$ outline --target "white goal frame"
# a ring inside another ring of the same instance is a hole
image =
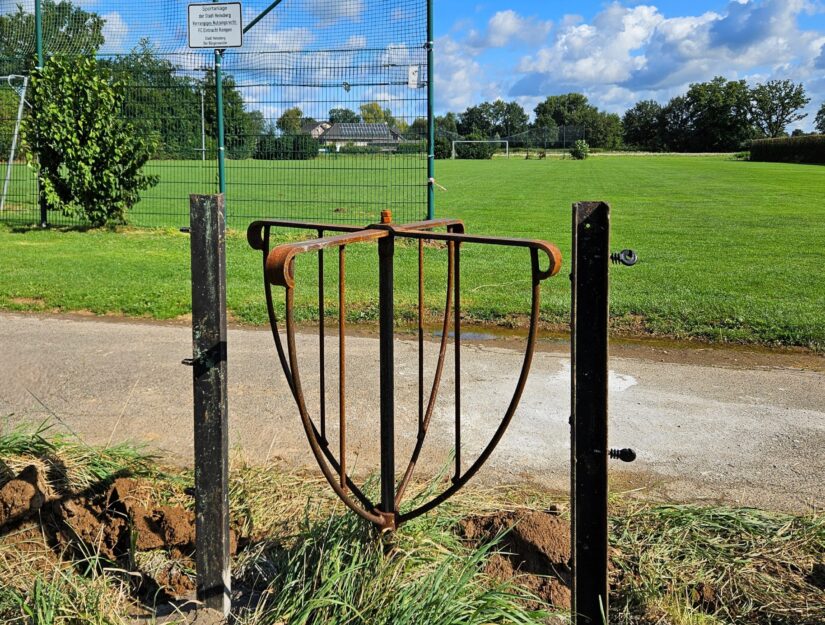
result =
[[[506,156],[509,160],[510,155],[509,144],[509,140],[452,140],[452,146],[451,159],[457,159],[456,144],[469,144],[488,143],[505,144],[506,150]]]
[[[22,118],[26,102],[25,98],[28,86],[29,77],[20,75],[8,75],[0,77],[0,80],[5,80],[14,91],[19,94],[19,102],[16,121],[12,138],[11,146],[7,161],[2,193],[0,196],[0,213],[4,210],[10,182],[12,170],[14,163]],[[22,87],[16,87],[12,84],[14,79],[22,79]]]

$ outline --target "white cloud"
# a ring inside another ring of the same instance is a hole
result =
[[[345,48],[350,49],[363,49],[367,47],[367,41],[366,36],[362,35],[351,35],[345,44]]]
[[[327,27],[341,21],[358,21],[364,10],[364,0],[338,0],[334,2],[327,0],[308,0],[308,4],[309,10],[314,14],[319,21],[321,27]]]
[[[480,66],[466,46],[459,43],[450,36],[443,36],[436,41],[437,59],[435,79],[435,90],[440,108],[456,111],[462,111],[476,101],[476,95],[479,91],[482,71]]]
[[[643,6],[626,8],[614,3],[597,16],[592,23],[570,24],[560,29],[552,45],[541,49],[535,55],[526,57],[520,63],[518,70],[525,73],[538,73],[571,82],[592,83],[616,83],[629,79],[634,71],[644,67],[646,57],[634,53],[648,42],[664,18],[655,7]]]
[[[588,23],[579,16],[567,16],[560,20],[548,45],[521,59],[515,69],[510,95],[521,99],[571,91],[582,91],[601,107],[619,112],[641,98],[654,98],[663,101],[685,90],[689,83],[707,80],[717,75],[733,78],[746,78],[753,82],[777,78],[804,81],[815,101],[825,99],[825,81],[818,78],[825,64],[825,33],[800,29],[796,19],[803,13],[815,11],[814,5],[807,0],[732,0],[719,12],[667,17],[655,6],[642,4],[630,7],[614,1]]]
[[[276,30],[260,35],[260,49],[273,52],[296,51],[302,51],[315,41],[315,35],[312,30],[302,27],[295,27]]]
[[[479,48],[500,48],[512,45],[534,45],[543,43],[549,34],[553,25],[552,21],[543,21],[532,17],[528,18],[521,16],[513,10],[498,11],[491,17],[487,25],[487,29],[484,34],[472,31],[467,41],[471,46]]]
[[[102,33],[105,41],[105,51],[111,53],[122,52],[123,48],[129,29],[125,21],[118,12],[112,12],[102,15],[102,17],[105,23],[102,29]]]

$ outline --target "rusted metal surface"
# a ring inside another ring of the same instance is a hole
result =
[[[360,516],[384,530],[393,530],[400,524],[433,509],[463,487],[490,457],[514,416],[527,380],[535,347],[538,324],[541,282],[558,273],[561,267],[561,254],[556,246],[546,241],[471,235],[465,233],[464,225],[460,220],[442,219],[397,225],[393,223],[390,211],[382,211],[381,222],[361,228],[329,224],[305,223],[281,220],[259,220],[249,226],[247,237],[251,247],[262,252],[267,309],[278,356],[297,406],[312,452],[329,484],[346,505]],[[467,460],[462,451],[461,364],[461,249],[470,244],[526,248],[530,253],[531,296],[530,319],[524,358],[514,393],[491,440],[476,458]],[[347,473],[346,330],[346,246],[374,243],[378,246],[380,343],[380,423],[381,471],[380,501],[376,503],[367,498]],[[400,481],[396,479],[394,379],[394,325],[393,276],[396,239],[416,239],[418,246],[418,377],[417,428],[415,445]],[[403,510],[404,496],[413,476],[438,399],[448,348],[451,321],[453,329],[455,404],[454,409],[455,467],[451,482],[442,492],[414,508]],[[294,302],[296,257],[313,252],[318,252],[319,308],[321,327],[319,334],[319,358],[321,362],[321,399],[318,413],[313,416],[308,408],[300,377],[295,336]],[[338,355],[339,363],[338,398],[338,449],[334,453],[326,439],[326,388],[324,369],[326,361],[323,324],[326,313],[323,302],[325,281],[323,252],[328,249],[338,249]],[[447,263],[446,289],[440,345],[431,384],[425,380],[424,358],[424,327],[425,245],[427,241],[446,243]],[[314,231],[317,238],[270,248],[272,228],[287,228]],[[284,288],[286,308],[284,321],[286,346],[282,340],[272,298],[272,287]]]

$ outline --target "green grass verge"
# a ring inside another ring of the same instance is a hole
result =
[[[825,167],[744,162],[722,157],[687,157],[603,156],[582,161],[560,160],[529,161],[517,160],[439,162],[438,181],[449,190],[438,194],[438,215],[463,218],[469,232],[548,239],[558,244],[565,258],[566,269],[543,287],[542,319],[561,328],[567,321],[569,301],[570,206],[575,200],[604,199],[612,203],[613,248],[633,247],[642,259],[634,269],[617,268],[611,272],[613,325],[628,332],[679,338],[824,348],[825,342],[825,275],[823,271]],[[188,238],[170,231],[88,232],[14,231],[0,229],[0,309],[84,311],[170,319],[190,311]],[[462,257],[463,311],[471,320],[512,325],[529,309],[528,254],[518,250],[493,250],[467,245]],[[259,260],[240,234],[228,239],[228,303],[236,320],[256,324],[265,323]],[[376,319],[377,268],[374,246],[354,245],[348,251],[348,304],[352,320]],[[396,289],[401,317],[409,317],[415,309],[414,247],[400,246]],[[427,306],[436,317],[443,298],[444,252],[427,249]],[[306,321],[316,317],[313,257],[299,262],[298,317]],[[278,215],[278,191],[252,184],[247,191],[271,202],[270,216]],[[268,180],[264,164],[245,170],[262,183]],[[334,313],[336,294],[331,283],[326,307]],[[334,255],[329,255],[328,274],[336,273]],[[168,166],[169,176],[185,175]]]
[[[408,523],[390,540],[380,540],[354,515],[344,510],[321,477],[284,471],[282,467],[234,464],[231,471],[230,503],[233,526],[249,539],[233,563],[234,586],[252,591],[256,600],[250,608],[238,608],[235,622],[247,625],[324,625],[354,623],[400,625],[425,621],[436,625],[565,622],[548,620],[548,612],[537,609],[536,599],[518,586],[519,578],[498,582],[485,573],[485,563],[497,549],[496,542],[474,545],[462,541],[456,529],[464,517],[528,505],[538,510],[562,501],[557,494],[510,488],[498,491],[467,489],[435,512]],[[689,625],[819,625],[825,621],[825,597],[822,555],[825,551],[825,517],[818,515],[795,516],[749,509],[657,504],[614,496],[611,502],[611,623]],[[123,624],[137,611],[130,592],[137,578],[120,564],[101,562],[93,554],[69,567],[48,548],[36,530],[26,542],[15,539],[16,527],[0,528],[0,617],[6,623]],[[144,477],[154,500],[191,507],[191,498],[182,491],[192,481],[192,473],[165,473],[137,449],[90,448],[67,437],[55,437],[42,429],[18,429],[0,435],[0,455],[8,467],[52,462],[89,474],[98,469],[82,468],[94,459],[108,458],[108,468],[99,473],[99,483],[131,470]],[[0,488],[10,478],[0,475]]]

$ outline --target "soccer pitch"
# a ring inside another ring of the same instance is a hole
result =
[[[639,334],[790,345],[825,346],[825,205],[825,167],[733,161],[729,157],[598,155],[585,161],[504,159],[488,161],[438,161],[435,178],[447,191],[437,191],[436,216],[463,218],[468,232],[547,239],[560,246],[567,267],[543,288],[542,317],[549,325],[562,328],[569,312],[570,205],[578,200],[604,200],[612,203],[612,249],[634,248],[641,260],[633,269],[617,267],[612,272],[611,310],[616,328]],[[0,255],[7,269],[0,281],[0,306],[7,308],[50,308],[173,317],[188,310],[188,247],[186,238],[165,232],[16,232],[0,231]],[[528,253],[518,250],[501,251],[468,244],[462,255],[463,312],[473,321],[513,324],[529,307]],[[286,210],[290,185],[268,186],[275,176],[304,176],[316,163],[230,162],[228,210],[270,217],[301,217]],[[260,260],[240,235],[228,237],[229,306],[238,320],[255,323],[265,322],[260,283]],[[374,319],[378,277],[374,248],[353,245],[348,256],[349,306],[353,319]],[[170,197],[212,190],[195,188],[168,162],[156,162],[150,166],[166,179],[135,208],[131,219],[139,225]],[[415,304],[414,248],[401,246],[396,289],[401,318],[413,312]],[[443,301],[444,252],[427,249],[427,305],[435,314]],[[299,263],[298,315],[308,320],[315,316],[313,257]],[[94,285],[73,288],[70,277],[81,272],[94,277]],[[204,186],[213,185],[213,163],[189,162],[204,172]],[[179,214],[158,225],[173,227],[187,223],[186,205]],[[347,212],[320,211],[311,218],[348,218]],[[232,188],[234,167],[242,167],[245,183]],[[356,167],[344,174],[347,184],[357,184],[359,173]],[[335,292],[329,290],[330,309],[334,310]],[[242,229],[246,220],[229,224]]]

